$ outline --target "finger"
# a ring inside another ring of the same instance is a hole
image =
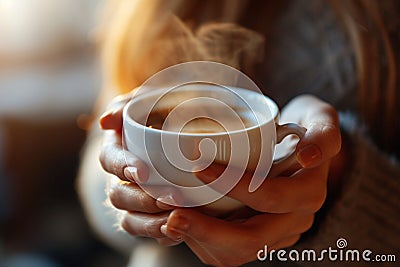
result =
[[[115,177],[111,177],[109,187],[108,196],[112,204],[115,208],[128,211],[135,212],[157,213],[163,210],[156,205],[156,200],[149,195],[145,192],[136,184],[131,183],[127,182],[123,182]]]
[[[132,93],[128,93],[128,94],[118,96],[112,100],[112,101],[107,108],[107,111],[102,114],[99,121],[100,125],[102,129],[107,129],[120,130],[122,127],[122,115],[124,106],[129,102],[133,95]]]
[[[100,161],[102,166],[104,170],[119,177],[119,178],[123,180],[135,182],[142,183],[146,182],[148,178],[148,170],[146,164],[137,157],[122,147],[121,139],[120,135],[113,131],[107,131],[104,135],[103,146],[100,155]]]
[[[161,225],[165,224],[168,218],[169,212],[156,213],[154,214],[134,212],[127,212],[121,222],[121,226],[125,231],[134,236],[139,236],[155,238],[164,238],[166,237],[160,230]]]
[[[339,152],[341,147],[341,135],[337,111],[332,106],[313,97],[312,96],[303,97],[308,101],[307,109],[304,117],[301,118],[301,124],[305,126],[307,130],[303,138],[299,142],[296,148],[297,159],[302,166],[306,168],[311,168],[316,166],[327,160],[329,160]]]
[[[327,183],[327,179],[329,168],[329,163],[327,162],[315,168],[301,170],[291,177],[272,177],[265,179],[263,183],[256,191],[249,193],[248,188],[253,176],[250,172],[245,172],[243,176],[231,191],[227,195],[241,202],[255,210],[263,212],[280,213],[285,213],[297,211],[310,212],[314,212],[320,208],[324,202],[326,197]],[[224,165],[213,164],[209,167],[201,172],[196,173],[196,176],[204,182],[209,184],[212,188],[222,193],[226,189],[225,185],[215,185],[209,183],[217,179],[225,169]],[[235,170],[232,170],[230,175],[236,176]]]
[[[162,211],[169,210],[175,208],[174,206],[163,204],[164,199],[168,199],[170,203],[172,201],[178,202],[176,196],[174,196],[172,190],[167,188],[161,189],[158,190],[160,195],[157,199],[154,198],[147,193],[140,187],[136,184],[128,182],[124,182],[115,177],[111,177],[109,185],[108,194],[110,201],[114,207],[118,209],[135,212],[157,213]]]

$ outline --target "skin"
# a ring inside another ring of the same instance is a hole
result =
[[[313,96],[305,95],[294,98],[282,111],[281,118],[283,122],[295,122],[307,128],[306,136],[295,146],[299,165],[279,176],[266,179],[259,189],[252,193],[247,191],[252,175],[247,172],[228,195],[242,202],[248,207],[224,219],[208,216],[193,208],[180,208],[162,203],[161,199],[155,200],[144,192],[137,184],[147,180],[147,166],[132,154],[128,154],[126,161],[121,145],[122,109],[130,95],[126,95],[114,100],[109,109],[100,119],[100,125],[105,131],[103,148],[100,158],[101,164],[106,171],[115,175],[110,184],[109,195],[111,202],[116,208],[127,211],[121,222],[121,227],[133,236],[144,236],[156,239],[160,244],[169,246],[185,242],[198,257],[206,264],[217,266],[236,266],[255,260],[258,251],[266,245],[271,249],[278,249],[291,246],[297,242],[302,234],[312,226],[315,214],[322,206],[326,197],[328,177],[331,159],[340,152],[341,144],[341,137],[337,113],[333,107]],[[196,175],[201,181],[210,182],[217,178],[225,167],[215,164]],[[165,198],[172,198],[179,207],[179,193],[166,191]]]

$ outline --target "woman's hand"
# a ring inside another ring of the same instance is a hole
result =
[[[266,244],[269,250],[287,247],[296,243],[302,234],[312,226],[315,212],[323,205],[326,195],[330,159],[339,152],[341,145],[341,138],[337,114],[331,106],[312,96],[300,96],[291,101],[282,112],[282,121],[287,122],[295,122],[307,128],[306,134],[296,146],[297,159],[303,168],[289,176],[269,177],[254,193],[249,193],[248,189],[252,174],[246,172],[235,188],[227,195],[242,202],[252,210],[252,215],[246,218],[240,217],[223,220],[205,215],[192,209],[177,209],[171,212],[168,218],[167,224],[162,227],[163,232],[173,239],[183,239],[200,259],[207,264],[219,266],[237,266],[256,259],[258,250],[262,250]],[[198,178],[207,183],[217,179],[225,166],[214,165],[197,174]]]
[[[155,200],[141,189],[137,184],[147,180],[148,171],[146,165],[134,155],[123,149],[121,133],[122,131],[122,109],[133,95],[130,94],[117,97],[110,105],[108,111],[103,114],[100,120],[100,126],[105,130],[102,149],[100,157],[100,161],[104,169],[115,176],[111,177],[108,190],[108,195],[111,202],[117,209],[127,211],[121,222],[122,228],[132,235],[137,236],[144,236],[156,239],[160,244],[168,246],[179,244],[181,240],[173,239],[166,237],[160,230],[162,225],[166,223],[168,217],[171,211],[174,207],[164,204],[161,199]],[[159,198],[173,198],[169,192],[166,195]],[[167,203],[171,203],[170,199]]]

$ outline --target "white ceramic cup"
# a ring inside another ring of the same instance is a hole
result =
[[[273,159],[276,145],[288,135],[295,134],[301,139],[305,132],[304,128],[295,124],[278,125],[279,111],[274,101],[258,92],[237,88],[201,82],[193,82],[169,88],[156,89],[133,97],[125,107],[123,113],[123,138],[124,148],[144,161],[149,169],[149,180],[144,184],[139,184],[143,189],[155,198],[168,194],[168,187],[172,192],[180,194],[185,207],[201,207],[208,215],[223,216],[243,206],[241,202],[225,196],[239,181],[246,170],[254,174],[248,190],[253,191],[259,187],[271,169],[277,174],[285,170],[297,160],[294,152],[278,162]],[[207,167],[214,162],[227,165],[225,172],[214,182],[206,185],[197,178],[194,173]],[[169,111],[160,130],[146,126],[149,114],[167,109]]]

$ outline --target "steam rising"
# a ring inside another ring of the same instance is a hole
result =
[[[104,66],[110,69],[105,74],[112,76],[106,78],[105,84],[111,87],[117,86],[121,92],[128,92],[144,83],[148,78],[163,69],[179,63],[202,60],[223,63],[243,71],[248,74],[252,71],[252,66],[263,58],[264,39],[261,34],[232,23],[208,23],[193,27],[172,13],[179,13],[167,4],[171,2],[157,1],[122,1],[118,10],[114,12],[110,26],[104,29],[106,35],[103,52]]]
[[[159,44],[155,47],[154,56],[161,60],[166,60],[166,64],[171,65],[182,62],[196,60],[200,60],[213,61],[223,63],[238,69],[249,69],[263,57],[263,49],[264,39],[260,34],[231,23],[212,23],[206,24],[193,31],[177,17],[171,17],[171,28],[164,32]]]

